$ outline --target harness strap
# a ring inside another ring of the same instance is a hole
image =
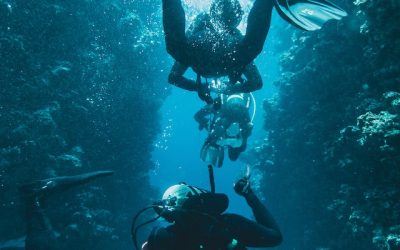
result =
[[[200,85],[202,84],[201,79],[201,75],[199,74],[197,74],[197,78],[196,82],[199,86]]]
[[[214,176],[213,167],[212,165],[208,165],[209,174],[210,182],[211,189],[211,193],[215,193],[215,183]]]

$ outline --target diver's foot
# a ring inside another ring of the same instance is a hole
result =
[[[100,177],[112,175],[115,171],[97,171],[84,174],[72,176],[64,176],[51,178],[40,180],[25,184],[19,187],[19,190],[26,195],[31,196],[40,196],[45,195],[50,193],[64,190],[79,185],[84,184],[92,180]]]
[[[206,142],[203,146],[200,153],[200,157],[203,161],[212,165],[216,167],[222,167],[224,158],[224,151],[223,147],[220,147],[215,145],[211,145],[211,144]]]

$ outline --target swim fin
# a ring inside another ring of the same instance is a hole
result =
[[[340,20],[344,17],[347,16],[347,12],[343,10],[343,9],[327,0],[274,0],[275,6],[280,16],[285,20],[298,28],[308,31],[314,31],[322,28],[323,24],[331,20]]]
[[[208,143],[205,143],[202,148],[200,154],[200,158],[205,162],[217,167],[222,167],[224,158],[224,148],[219,146],[214,146]]]
[[[36,181],[20,186],[19,189],[22,192],[28,195],[39,196],[71,188],[72,187],[86,183],[94,179],[105,176],[112,175],[115,171],[94,171],[96,172],[91,172],[79,175],[71,176],[64,176],[45,179]]]

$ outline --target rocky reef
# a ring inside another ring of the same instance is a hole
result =
[[[363,249],[396,250],[400,249],[400,84],[400,22],[400,5],[398,1],[380,1],[358,0],[353,2],[336,1],[350,13],[343,21],[328,23],[322,30],[311,33],[296,31],[293,36],[293,46],[282,54],[281,64],[283,72],[281,79],[276,84],[279,91],[276,97],[264,102],[266,139],[254,147],[248,158],[263,172],[262,188],[268,203],[282,226],[285,242],[280,249]]]
[[[162,61],[153,62],[164,50],[160,43],[159,3],[152,1],[30,1],[0,0],[0,195],[1,201],[0,242],[23,236],[25,231],[24,207],[17,186],[31,180],[61,175],[72,175],[96,170],[111,169],[115,171],[115,175],[89,185],[49,198],[46,202],[47,211],[56,229],[60,234],[67,249],[128,249],[132,247],[129,234],[131,218],[134,212],[148,203],[155,193],[148,183],[147,173],[153,166],[151,159],[152,143],[159,130],[159,108],[168,91],[165,87],[164,65]]]

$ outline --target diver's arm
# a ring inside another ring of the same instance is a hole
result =
[[[270,213],[267,209],[253,192],[250,192],[244,196],[248,204],[251,208],[255,217],[257,222],[276,231],[276,233],[280,235],[280,230],[276,222]]]
[[[213,105],[209,104],[211,105],[207,105],[202,108],[195,114],[194,118],[199,125],[199,130],[203,130],[202,129],[207,127],[209,120],[208,118],[207,120],[207,116],[213,114],[214,112]]]
[[[249,247],[271,247],[278,246],[282,241],[282,237],[279,231],[272,228],[268,227],[239,215],[235,214],[223,214],[222,216],[224,224],[232,235],[234,239],[238,240],[242,245]]]
[[[244,85],[242,89],[245,90],[242,92],[247,93],[252,92],[258,90],[262,88],[263,84],[261,75],[256,65],[255,66],[254,62],[251,63],[245,67],[245,69],[243,73],[247,80],[245,85]]]
[[[190,91],[195,91],[197,92],[200,99],[204,101],[208,104],[211,104],[213,101],[210,92],[209,86],[206,84],[201,84],[201,79],[199,79],[199,83],[193,80],[187,79],[189,78],[184,77],[185,72],[187,71],[188,67],[176,61],[173,66],[169,75],[168,82],[180,88]]]
[[[229,86],[228,89],[228,94],[241,93],[248,93],[256,91],[262,88],[263,84],[261,75],[258,69],[254,63],[255,62],[253,62],[248,65],[244,68],[243,74],[246,78],[246,80],[242,80],[241,82],[233,83],[235,84]]]
[[[168,82],[180,88],[190,91],[198,91],[198,87],[195,81],[184,77],[184,75],[188,68],[188,66],[183,65],[179,62],[175,62],[172,68],[168,78]]]
[[[226,215],[234,233],[245,245],[257,247],[276,246],[282,242],[282,235],[278,226],[271,214],[254,193],[249,186],[247,178],[243,178],[236,183],[234,188],[237,193],[245,198],[252,210],[257,223],[256,223],[238,215]]]

